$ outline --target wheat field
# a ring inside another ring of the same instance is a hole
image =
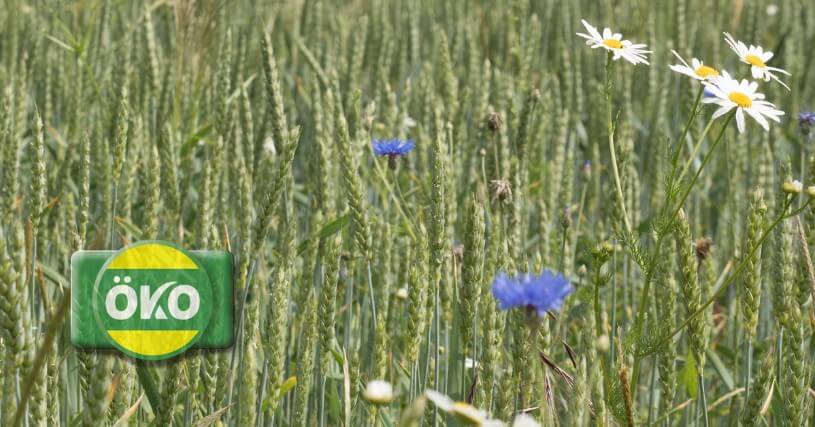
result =
[[[0,423],[6,426],[617,426],[799,426],[815,424],[813,379],[815,315],[815,60],[815,7],[810,0],[235,0],[3,0],[0,16]],[[71,254],[79,250],[116,250],[139,240],[165,240],[186,248],[228,250],[234,259],[235,344],[227,350],[199,349],[159,363],[133,359],[113,351],[80,349],[71,344]]]

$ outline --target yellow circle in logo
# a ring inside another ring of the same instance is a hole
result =
[[[188,349],[201,336],[209,322],[212,302],[212,290],[207,273],[197,261],[183,250],[165,242],[146,241],[134,244],[123,249],[109,259],[96,278],[94,303],[97,320],[111,343],[126,354],[143,359],[156,360],[172,357]]]

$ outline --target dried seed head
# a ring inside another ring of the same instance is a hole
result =
[[[565,229],[569,228],[571,225],[572,221],[571,216],[572,212],[571,208],[567,206],[567,207],[563,209],[561,217],[561,227]]]
[[[581,171],[585,179],[586,178],[587,179],[591,177],[592,168],[590,160],[585,160],[582,166]]]
[[[799,113],[798,118],[799,127],[801,132],[804,136],[808,136],[815,127],[815,112],[807,111]]]
[[[502,128],[504,123],[503,118],[499,113],[495,112],[491,112],[487,117],[487,125],[490,130],[494,132],[499,132]]]
[[[463,244],[457,244],[453,246],[452,250],[452,254],[457,264],[461,264],[463,260],[464,251],[465,249]]]
[[[493,189],[493,201],[497,200],[503,203],[507,203],[511,202],[512,198],[512,191],[511,184],[509,180],[501,179],[493,180],[491,182]]]
[[[705,237],[696,240],[695,245],[695,251],[697,259],[700,262],[705,259],[710,255],[712,248],[713,240],[709,237]]]

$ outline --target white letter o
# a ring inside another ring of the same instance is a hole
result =
[[[181,320],[187,320],[196,315],[199,309],[200,301],[199,295],[196,289],[189,285],[180,285],[174,288],[173,288],[169,295],[168,307],[172,317]],[[179,309],[178,304],[178,300],[181,294],[186,294],[189,299],[189,306],[184,310]]]

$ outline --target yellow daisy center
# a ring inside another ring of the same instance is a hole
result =
[[[623,47],[621,41],[616,39],[605,39],[604,41],[603,39],[603,44],[608,47],[614,49],[620,49]]]
[[[750,108],[752,105],[752,101],[746,94],[739,92],[731,92],[729,95],[729,99],[740,107],[745,108]]]
[[[763,60],[759,57],[753,54],[749,54],[744,57],[745,61],[754,66],[756,66],[762,68],[766,67],[766,65]]]
[[[702,65],[696,69],[695,72],[699,77],[705,78],[719,76],[719,72],[715,69],[711,67],[703,65]]]

